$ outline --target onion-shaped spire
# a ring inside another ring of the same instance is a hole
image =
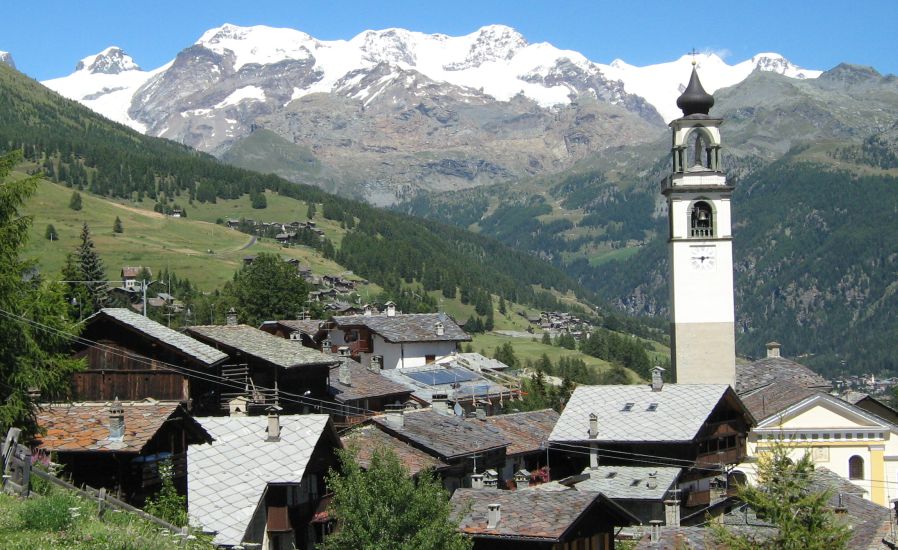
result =
[[[708,115],[711,108],[714,104],[714,100],[713,96],[705,91],[698,77],[695,65],[694,64],[690,80],[686,88],[676,101],[677,105],[682,111],[684,116],[699,114]]]

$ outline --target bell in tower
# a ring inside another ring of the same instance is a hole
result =
[[[694,64],[689,83],[677,102],[684,115],[671,122],[672,138],[672,172],[664,181],[662,191],[668,202],[669,232],[671,315],[671,352],[678,383],[690,384],[705,383],[735,385],[735,350],[731,210],[732,186],[728,185],[722,169],[720,127],[723,120],[710,114],[715,98],[704,90]]]

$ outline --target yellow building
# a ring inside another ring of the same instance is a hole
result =
[[[748,455],[755,458],[780,438],[793,447],[792,453],[797,458],[809,451],[816,466],[827,468],[865,491],[865,497],[880,505],[889,506],[891,500],[898,498],[898,427],[852,404],[825,393],[811,392],[811,394],[776,413],[760,419],[755,429],[750,433],[748,441]],[[737,467],[749,477],[753,477],[753,464],[750,462]],[[780,387],[787,394],[790,388]]]

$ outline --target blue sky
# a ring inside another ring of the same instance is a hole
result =
[[[827,70],[842,61],[873,66],[881,72],[898,74],[898,5],[897,0],[861,0],[857,2],[822,0],[747,0],[736,2],[668,1],[489,1],[416,2],[410,1],[313,1],[219,0],[212,2],[160,0],[127,1],[89,0],[46,0],[35,2],[9,0],[0,10],[0,50],[10,51],[20,70],[39,80],[70,74],[78,60],[113,44],[122,47],[145,69],[157,68],[198,39],[205,30],[227,22],[242,25],[260,24],[296,28],[321,39],[347,39],[364,30],[398,27],[429,33],[467,34],[484,25],[499,23],[517,28],[530,42],[548,41],[558,47],[580,51],[594,61],[607,63],[618,57],[636,66],[673,60],[693,48],[722,53],[731,64],[761,52],[776,51],[802,67]]]

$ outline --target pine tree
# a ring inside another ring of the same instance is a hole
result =
[[[37,278],[26,280],[21,275],[32,267],[32,263],[21,259],[21,253],[27,239],[31,219],[20,215],[19,210],[36,189],[37,181],[35,177],[8,181],[7,176],[20,158],[20,151],[0,156],[0,309],[4,314],[0,316],[0,382],[0,433],[6,433],[9,427],[21,427],[27,436],[35,435],[37,428],[32,390],[39,392],[41,401],[64,400],[68,392],[71,373],[81,368],[82,362],[68,357],[69,340],[61,335],[75,332],[77,327],[66,319],[62,285]]]
[[[316,206],[314,202],[310,201],[308,202],[307,217],[310,221],[311,220],[313,219],[316,213]]]
[[[113,229],[114,233],[123,233],[123,225],[119,217],[117,215],[114,222]]]
[[[848,526],[839,520],[828,504],[831,494],[824,492],[816,492],[811,488],[814,465],[809,452],[805,452],[798,461],[789,456],[791,450],[785,443],[779,442],[760,456],[757,465],[757,486],[746,485],[739,488],[738,497],[758,515],[778,528],[772,539],[766,539],[749,531],[730,531],[727,526],[712,521],[712,531],[717,539],[727,548],[734,550],[754,550],[760,548],[775,548],[785,550],[836,550],[845,548],[851,532]]]
[[[48,224],[45,230],[44,236],[46,240],[55,241],[59,239],[58,234],[55,228],[52,224]]]
[[[82,208],[82,199],[80,193],[74,191],[70,199],[69,208],[76,211],[80,211]]]
[[[106,306],[109,291],[105,267],[93,243],[88,225],[85,221],[82,227],[81,242],[76,252],[81,278],[90,295],[90,314]]]

